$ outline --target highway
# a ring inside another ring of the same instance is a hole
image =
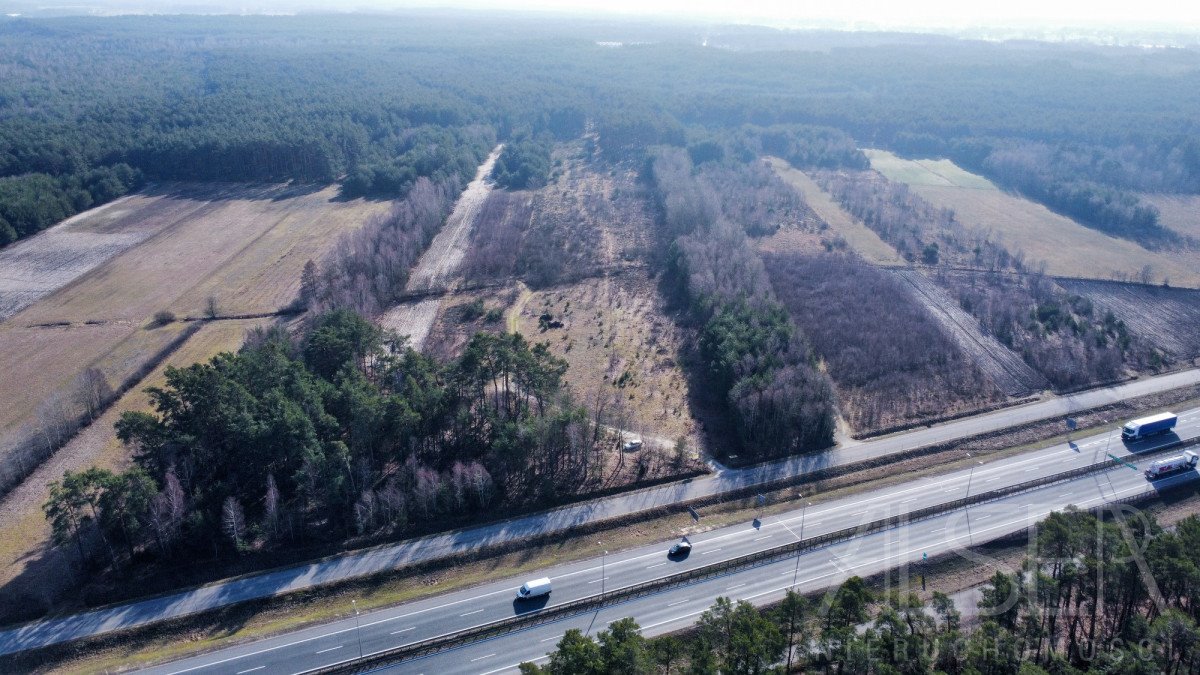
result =
[[[608,497],[500,522],[346,554],[323,560],[220,582],[157,597],[28,624],[0,632],[0,655],[179,617],[232,604],[367,575],[486,546],[569,530],[576,526],[715,495],[825,468],[850,465],[874,458],[1100,406],[1130,398],[1200,383],[1200,368],[1183,371],[1041,401],[836,448],[809,456],[792,458],[741,470],[723,470],[713,475]]]
[[[558,603],[665,576],[676,572],[935,505],[987,491],[1105,460],[1107,452],[1145,464],[1138,456],[1184,438],[1200,437],[1200,409],[1182,415],[1177,432],[1126,446],[1114,431],[944,474],[808,506],[796,499],[797,508],[759,522],[729,526],[691,537],[695,550],[684,560],[670,560],[665,555],[670,539],[605,557],[563,565],[362,615],[357,624],[351,618],[157,667],[150,672],[165,674],[233,672],[295,673],[357,657],[360,639],[363,653],[371,653],[512,616],[520,610],[512,595],[526,577],[548,575],[555,585],[550,602]],[[805,590],[819,588],[853,574],[865,574],[909,561],[914,550],[932,555],[1015,531],[1068,504],[1090,506],[1145,490],[1150,485],[1141,472],[1124,466],[980,505],[961,510],[801,555],[797,579]],[[685,626],[719,594],[767,602],[790,585],[783,572],[797,567],[794,559],[632,601],[587,616],[608,622],[631,614],[654,633]],[[482,672],[540,654],[527,652],[531,644],[542,652],[552,643],[531,642],[531,634],[555,637],[584,617],[461,648],[433,658],[429,671]],[[478,654],[501,641],[496,658]],[[414,665],[406,673],[426,668]],[[590,625],[594,633],[603,622]]]

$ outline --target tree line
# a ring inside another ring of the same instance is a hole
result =
[[[1043,274],[1008,275],[986,272],[944,272],[935,279],[949,290],[963,308],[978,319],[982,330],[1022,356],[1029,365],[1044,375],[1056,389],[1066,390],[1119,378],[1125,367],[1157,369],[1168,364],[1168,356],[1135,338],[1125,324],[1110,312],[1100,312],[1089,299],[1065,291]]]
[[[775,299],[761,261],[750,244],[744,228],[723,218],[718,198],[696,178],[687,152],[669,149],[660,152],[649,169],[662,220],[660,237],[668,251],[667,280],[700,329],[699,350],[705,376],[733,423],[741,450],[757,459],[828,447],[833,440],[833,393],[827,379],[817,371],[806,340]]]
[[[1052,515],[1037,527],[1032,554],[1015,573],[996,572],[981,590],[978,621],[966,622],[950,597],[935,590],[927,600],[906,590],[875,591],[855,576],[821,596],[807,597],[789,590],[781,603],[762,609],[721,596],[698,619],[695,626],[679,634],[646,639],[633,619],[616,620],[594,637],[569,629],[550,653],[546,665],[521,664],[521,671],[530,675],[631,674],[738,674],[816,672],[879,675],[942,673],[949,675],[1080,675],[1087,673],[1134,675],[1189,673],[1200,670],[1200,630],[1197,626],[1200,518],[1191,515],[1167,532],[1146,516],[1103,521],[1090,513],[1070,510]]]
[[[95,205],[102,204],[124,195],[140,187],[143,181],[142,173],[126,164],[120,163],[110,166],[105,166],[54,176],[43,173],[28,173],[0,178],[0,247],[36,233],[60,221]]]
[[[317,318],[306,333],[295,337],[278,328],[254,333],[240,352],[220,354],[207,363],[166,370],[166,385],[149,389],[154,412],[125,412],[116,424],[118,438],[130,449],[134,466],[120,473],[96,468],[67,473],[52,485],[44,509],[58,544],[76,552],[86,566],[116,567],[139,561],[216,557],[370,535],[437,528],[440,520],[522,505],[549,504],[599,484],[604,470],[602,456],[619,442],[563,389],[566,362],[549,354],[546,344],[531,344],[518,334],[476,334],[459,358],[443,365],[412,350],[350,310],[335,310]]]
[[[1150,212],[1125,193],[1133,190],[1200,191],[1200,142],[1189,114],[1200,102],[1186,75],[1196,64],[1187,52],[1144,54],[1132,61],[1123,53],[1100,47],[1019,46],[917,38],[903,45],[879,45],[870,36],[838,42],[836,55],[812,48],[829,37],[747,28],[766,43],[796,47],[731,51],[702,47],[683,27],[613,24],[611,31],[637,42],[617,48],[598,47],[590,25],[565,20],[537,23],[526,17],[467,18],[431,15],[329,17],[147,17],[6,19],[0,29],[0,177],[45,176],[86,182],[87,172],[126,163],[150,179],[342,181],[345,196],[400,197],[423,176],[437,182],[467,165],[483,137],[517,140],[521,132],[572,139],[587,131],[605,157],[640,161],[652,145],[688,146],[699,166],[721,148],[734,156],[770,152],[802,166],[866,166],[854,143],[951,158],[1106,231],[1139,237],[1155,233]],[[738,136],[738,142],[710,142],[690,132],[694,128]],[[8,220],[17,235],[37,229]],[[96,204],[114,192],[98,190],[90,196]],[[42,221],[58,214],[48,207]]]

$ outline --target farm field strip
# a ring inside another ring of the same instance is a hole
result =
[[[116,222],[102,225],[109,230],[135,228],[143,219],[155,223],[165,209],[179,217],[144,240],[9,319],[22,325],[93,320],[144,322],[158,310],[170,310],[180,315],[202,316],[209,296],[215,295],[222,313],[271,312],[291,301],[303,263],[336,240],[337,233],[361,226],[371,214],[387,209],[385,202],[337,201],[334,186],[305,192],[279,185],[233,190],[226,186],[208,190],[184,186],[146,201],[143,209],[129,209]],[[208,201],[215,194],[222,198]]]
[[[123,197],[101,206],[78,214],[36,235],[0,250],[0,322],[42,298],[72,282],[131,248],[207,206],[207,202],[163,199],[143,193]]]
[[[902,257],[873,231],[846,212],[808,176],[801,171],[793,168],[784,160],[776,158],[768,158],[768,162],[783,180],[797,190],[815,213],[827,224],[833,232],[843,237],[852,249],[868,260],[877,264],[893,266],[905,264]]]
[[[985,233],[1014,252],[1022,252],[1033,265],[1043,261],[1051,275],[1095,279],[1107,279],[1135,276],[1148,265],[1155,282],[1168,277],[1172,285],[1200,288],[1200,255],[1193,251],[1182,254],[1168,254],[1147,250],[1130,241],[1108,236],[1051,211],[1044,206],[1006,192],[947,184],[928,178],[933,174],[921,164],[879,151],[871,151],[872,167],[890,179],[908,183],[917,194],[936,206],[951,209],[967,228]],[[981,180],[985,179],[956,168],[961,173]],[[968,180],[958,177],[957,182],[964,183]]]

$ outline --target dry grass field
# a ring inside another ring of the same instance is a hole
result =
[[[914,185],[959,187],[968,189],[999,190],[996,186],[985,178],[964,170],[949,160],[943,159],[935,160],[931,159],[911,160],[903,159],[887,151],[871,149],[862,150],[870,161],[873,169],[883,174],[892,180]]]
[[[967,228],[983,231],[1013,252],[1024,252],[1027,262],[1036,265],[1044,261],[1048,274],[1095,279],[1136,278],[1147,265],[1153,281],[1161,281],[1166,277],[1175,286],[1200,287],[1200,256],[1194,252],[1165,253],[1149,251],[1128,240],[1114,238],[1083,226],[1038,204],[1008,193],[971,184],[974,179],[963,178],[972,175],[955,167],[956,171],[946,169],[943,161],[937,163],[939,172],[935,173],[924,164],[899,158],[889,153],[875,151],[870,153],[872,166],[890,179],[908,183],[922,197],[936,206],[952,209]]]
[[[138,369],[147,357],[168,343],[184,329],[183,325],[175,324],[153,329],[144,329],[127,324],[113,324],[34,328],[0,324],[0,387],[5,393],[0,399],[0,440],[10,440],[32,416],[35,409],[53,393],[65,389],[78,373],[90,366],[98,367],[113,387]]]
[[[149,409],[149,400],[144,388],[164,384],[166,366],[184,366],[207,360],[221,351],[235,350],[240,346],[247,331],[256,326],[270,325],[273,319],[212,321],[205,325],[135,388],[123,396],[97,420],[73,439],[0,503],[0,606],[11,609],[0,613],[0,622],[6,621],[12,612],[23,606],[28,614],[43,611],[61,602],[60,594],[73,587],[76,572],[48,544],[49,530],[39,506],[49,497],[45,484],[60,477],[65,470],[77,470],[94,465],[118,470],[128,464],[128,455],[116,437],[113,426],[123,411]]]
[[[1180,234],[1200,240],[1200,195],[1154,194],[1141,194],[1140,198],[1159,209],[1161,223]]]
[[[527,301],[518,319],[519,330],[532,342],[548,342],[554,354],[568,360],[568,380],[581,401],[619,400],[630,429],[645,436],[671,440],[694,435],[697,425],[689,410],[687,381],[676,360],[690,336],[667,318],[653,281],[632,274],[618,277],[591,279],[567,286],[536,292]]]
[[[288,305],[297,293],[301,268],[310,259],[320,259],[341,233],[362,225],[371,215],[387,209],[386,202],[337,201],[335,188],[297,188],[285,186],[170,185],[154,188],[82,214],[0,254],[0,307],[11,308],[30,303],[0,323],[0,411],[0,453],[9,458],[13,446],[37,431],[38,408],[47,400],[68,394],[76,377],[88,368],[98,368],[113,388],[140,371],[189,326],[181,321],[154,328],[150,317],[164,309],[181,316],[204,316],[209,298],[215,296],[219,315],[270,313]],[[32,552],[45,541],[41,510],[46,481],[96,462],[116,466],[125,459],[111,428],[120,411],[146,406],[141,388],[161,377],[161,367],[89,427],[83,430],[31,477],[6,497],[0,517],[0,560],[6,567],[0,580],[20,576]],[[183,366],[238,345],[250,321],[219,321],[204,326],[171,356],[168,362]],[[42,568],[50,580],[63,574],[49,567]],[[13,586],[20,593],[36,587],[19,583]]]
[[[784,181],[799,191],[808,205],[829,227],[833,233],[826,238],[841,237],[856,252],[866,260],[878,264],[891,266],[904,264],[903,258],[874,232],[846,212],[808,176],[801,171],[790,166],[785,160],[769,157],[768,162]],[[802,252],[810,246],[809,238],[785,233],[780,238],[764,243],[764,247],[777,252],[788,252],[787,245],[790,241],[798,246],[793,252]]]
[[[24,325],[64,321],[113,320],[143,322],[160,310],[169,310],[180,316],[204,315],[209,297],[215,296],[220,315],[271,312],[286,306],[296,295],[301,268],[310,259],[318,259],[341,232],[361,226],[370,215],[386,210],[385,202],[337,201],[334,186],[315,191],[276,186],[237,189],[224,186],[198,188],[182,186],[163,193],[141,210],[128,209],[116,220],[95,225],[107,232],[135,229],[142,218],[156,223],[159,211],[169,207],[185,214],[135,247],[129,249],[9,319],[11,323]]]

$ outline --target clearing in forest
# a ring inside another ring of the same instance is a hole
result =
[[[519,330],[532,342],[548,342],[553,353],[567,360],[569,367],[567,378],[579,399],[592,405],[599,401],[607,407],[606,415],[612,424],[668,447],[676,438],[693,436],[697,425],[690,412],[687,381],[676,360],[686,341],[685,333],[667,317],[653,280],[628,274],[610,278],[597,278],[534,293],[525,304],[518,320]]]
[[[904,265],[903,258],[874,232],[844,210],[805,173],[792,167],[785,160],[771,157],[767,161],[784,181],[795,188],[821,220],[828,225],[835,237],[840,237],[856,252],[868,261],[882,265]],[[771,246],[772,250],[780,250],[779,245]]]
[[[870,161],[872,168],[892,180],[912,185],[941,186],[997,191],[997,187],[984,177],[968,172],[947,159],[923,159],[913,160],[903,159],[889,152],[875,149],[864,149],[863,151]]]
[[[1058,285],[1069,291],[1080,295],[1094,302],[1101,311],[1110,311],[1127,326],[1134,335],[1177,359],[1190,360],[1200,356],[1200,291],[1125,283],[1077,280],[1058,280]]]
[[[146,387],[164,385],[166,366],[184,367],[197,362],[205,362],[218,353],[239,349],[248,330],[273,323],[273,319],[216,321],[205,324],[141,382],[37,469],[32,475],[0,501],[0,607],[12,609],[0,614],[0,624],[26,616],[38,616],[58,607],[60,602],[76,602],[63,596],[77,586],[79,570],[49,544],[49,528],[40,507],[48,497],[47,483],[60,478],[65,470],[78,471],[94,465],[119,471],[129,465],[129,455],[116,437],[114,425],[123,411],[151,409]]]
[[[871,155],[872,166],[890,179],[908,183],[922,197],[936,206],[951,209],[965,226],[988,233],[990,237],[1013,252],[1021,252],[1030,264],[1045,263],[1047,273],[1052,275],[1096,279],[1116,279],[1139,278],[1144,274],[1154,281],[1168,279],[1172,285],[1200,287],[1200,256],[1194,252],[1168,253],[1147,250],[1128,240],[1115,238],[1083,226],[1036,203],[1003,191],[959,186],[964,180],[954,174],[956,183],[933,185],[929,170],[912,160],[906,160],[875,150]]]
[[[475,331],[520,331],[530,342],[548,342],[553,353],[568,360],[566,380],[579,401],[594,409],[600,404],[608,424],[643,434],[649,446],[670,446],[680,437],[689,438],[694,450],[697,424],[690,411],[687,379],[678,361],[690,340],[668,315],[656,281],[647,271],[645,260],[653,245],[654,223],[633,172],[597,168],[579,143],[558,145],[552,154],[555,170],[548,185],[535,190],[515,192],[496,190],[484,206],[462,269],[470,283],[487,285],[486,289],[458,293],[444,300],[428,348],[443,359],[455,356]],[[616,455],[609,464],[619,465],[625,460]]]

